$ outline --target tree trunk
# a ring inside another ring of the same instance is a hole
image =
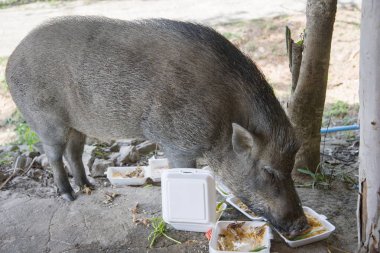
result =
[[[321,138],[320,131],[322,120],[327,84],[330,55],[331,43],[336,10],[337,4],[337,0],[307,0],[306,15],[307,19],[302,60],[299,78],[294,92],[289,102],[288,109],[288,114],[298,133],[302,142],[301,147],[296,157],[295,169],[300,168],[307,168],[315,172],[318,167],[320,162],[320,142]]]
[[[363,0],[362,5],[362,10],[360,50],[360,86],[359,90],[360,94],[360,150],[359,157],[360,161],[359,170],[359,190],[360,192],[358,202],[358,228],[359,248],[358,252],[363,252],[378,253],[380,249],[380,146],[380,48],[380,1],[376,0]]]
[[[289,65],[290,71],[292,75],[292,79],[291,94],[293,95],[296,88],[299,76],[302,58],[303,48],[303,38],[299,43],[295,43],[293,39],[291,37],[291,32],[288,26],[286,26],[286,41],[287,51],[289,58]]]

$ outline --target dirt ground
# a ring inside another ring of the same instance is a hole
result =
[[[69,203],[59,198],[53,185],[51,171],[42,171],[38,169],[33,169],[25,176],[18,176],[10,182],[4,191],[0,191],[0,222],[2,226],[0,230],[0,252],[157,252],[208,252],[208,242],[203,233],[183,232],[170,229],[168,234],[183,243],[179,245],[161,238],[153,248],[149,248],[148,236],[153,229],[142,224],[135,224],[131,210],[138,202],[137,219],[157,217],[161,215],[161,189],[160,185],[137,187],[114,188],[108,185],[106,179],[97,179],[93,181],[96,185],[96,189],[91,195],[87,195],[76,189],[78,198],[74,202]],[[344,165],[344,169],[337,173],[328,186],[317,186],[313,188],[300,186],[297,190],[304,206],[308,206],[327,217],[331,223],[336,226],[336,231],[326,240],[295,249],[288,247],[276,234],[272,242],[271,252],[291,253],[334,252],[355,252],[357,239],[356,230],[356,210],[357,192],[354,185],[341,179],[341,175],[352,172],[357,167],[357,147],[353,146],[354,141],[337,143],[334,138],[334,142],[327,141],[325,161],[326,164],[335,162],[335,166]],[[230,206],[222,216],[222,220],[247,220],[244,216]],[[116,193],[121,194],[110,203],[105,203],[107,193]],[[346,162],[337,163],[339,156],[336,152],[350,154],[345,156]]]
[[[151,228],[141,224],[135,224],[130,210],[138,201],[139,205],[138,217],[145,218],[161,216],[161,186],[141,187],[111,188],[105,179],[94,179],[97,189],[89,197],[78,191],[78,200],[68,203],[59,198],[53,185],[51,171],[33,167],[25,176],[18,175],[0,191],[0,252],[208,252],[208,242],[203,233],[180,232],[170,229],[168,234],[183,243],[177,246],[169,240],[160,239],[153,249],[149,248],[148,238]],[[191,0],[187,0],[177,4],[173,0],[147,1],[131,1],[75,1],[68,3],[38,3],[0,10],[0,68],[0,155],[7,155],[2,149],[1,145],[16,141],[15,125],[11,123],[16,109],[4,83],[4,70],[7,57],[20,39],[33,27],[48,17],[69,14],[100,14],[108,13],[108,16],[126,19],[160,16],[185,20],[193,20],[211,25],[238,46],[255,61],[265,74],[279,99],[285,103],[289,95],[290,87],[290,77],[284,39],[284,26],[289,25],[295,37],[305,28],[304,1],[293,1],[275,0],[271,9],[257,1],[241,1],[240,9],[236,3],[207,0],[199,7],[194,7]],[[317,182],[314,189],[309,185],[313,182],[297,182],[299,194],[304,205],[312,208],[328,217],[329,221],[336,226],[336,231],[327,240],[297,249],[288,248],[277,235],[272,242],[272,252],[306,252],[354,252],[357,244],[356,224],[358,132],[347,132],[325,136],[321,145],[322,167],[325,178]],[[344,117],[339,115],[329,120],[329,116],[325,115],[324,126],[339,125],[357,122],[359,41],[360,11],[356,5],[340,4],[338,10],[334,30],[326,105],[326,111],[338,101],[343,101],[350,106]],[[228,220],[245,220],[239,212],[230,207],[221,218]],[[12,173],[12,163],[0,165],[0,172],[6,177]],[[120,194],[112,203],[104,204],[106,192],[116,192]],[[214,10],[208,13],[201,12],[196,8]],[[5,179],[0,177],[0,182]]]

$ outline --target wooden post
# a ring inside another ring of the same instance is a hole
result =
[[[357,215],[358,217],[358,229],[359,247],[358,252],[362,253],[366,252],[377,253],[380,251],[380,152],[380,0],[362,0],[362,7],[361,33],[360,46],[360,86],[359,90],[360,96],[360,148],[359,159],[360,163],[359,168],[359,194]]]

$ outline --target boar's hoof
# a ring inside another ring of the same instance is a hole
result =
[[[61,193],[61,196],[64,200],[69,201],[74,201],[75,199],[75,193],[73,192],[69,192],[71,193]]]

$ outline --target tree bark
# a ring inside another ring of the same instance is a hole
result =
[[[293,95],[294,92],[296,88],[299,76],[302,59],[303,47],[303,42],[302,40],[300,44],[294,42],[294,41],[291,37],[291,32],[288,26],[286,26],[286,41],[287,51],[289,58],[289,65],[290,71],[292,75],[292,79],[291,94]]]
[[[359,157],[360,161],[359,170],[359,194],[357,215],[358,221],[358,231],[359,247],[358,252],[363,253],[363,252],[378,253],[380,249],[380,146],[380,48],[380,1],[376,0],[362,0],[362,7],[361,33],[360,48],[360,86],[359,90],[360,96],[360,148]]]
[[[327,84],[331,44],[332,36],[337,4],[337,0],[307,0],[306,15],[307,20],[305,34],[303,55],[301,65],[300,74],[298,80],[297,85],[288,105],[288,114],[297,131],[302,142],[301,147],[296,157],[295,168],[307,168],[312,171],[316,171],[320,162],[320,142],[321,138],[320,131],[322,120]]]

